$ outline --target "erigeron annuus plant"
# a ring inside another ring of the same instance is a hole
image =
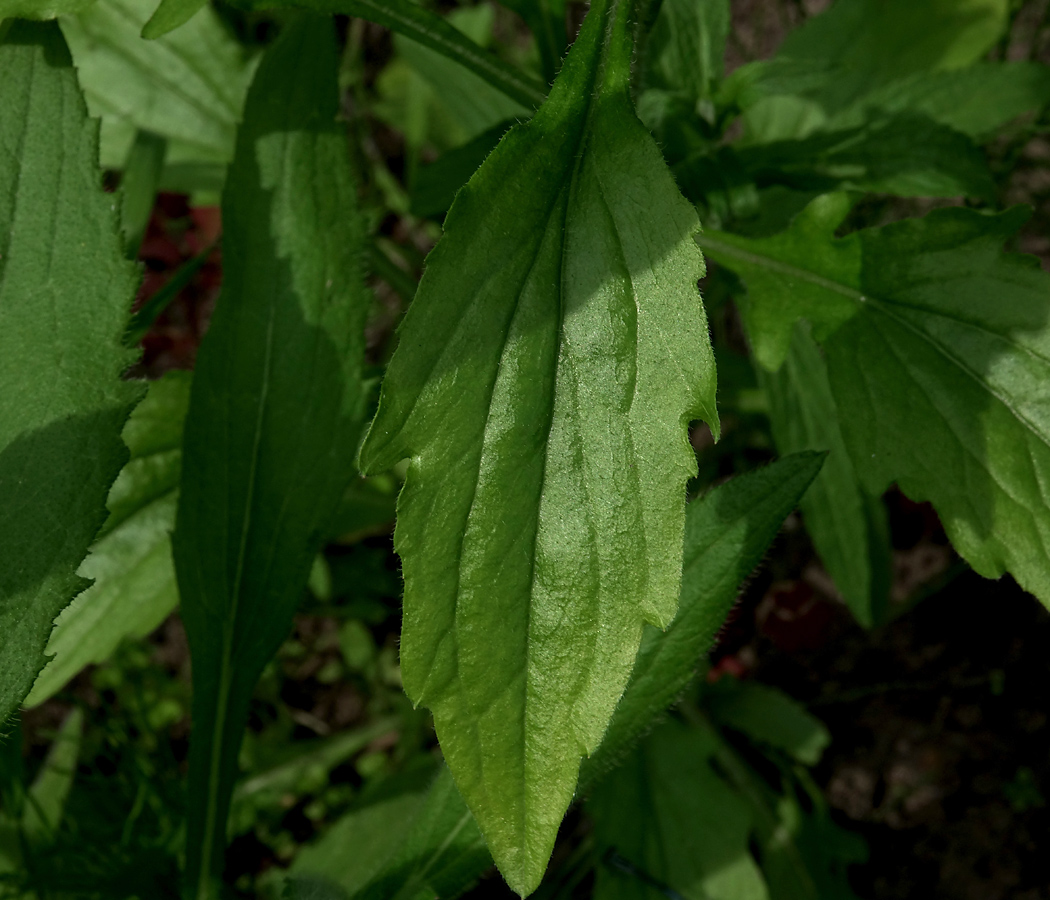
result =
[[[595,0],[563,59],[565,11],[555,0],[511,2],[536,37],[538,73],[512,67],[427,8],[402,0],[325,0],[232,4],[250,9],[296,7],[258,61],[234,53],[212,10],[199,0],[163,0],[134,51],[188,60],[206,32],[226,80],[201,78],[200,97],[168,121],[154,109],[129,141],[122,209],[101,187],[97,127],[83,96],[103,114],[103,160],[138,112],[106,108],[108,62],[93,43],[108,21],[127,26],[130,0],[11,1],[0,25],[0,566],[0,715],[46,699],[76,669],[162,618],[178,600],[194,663],[184,894],[199,900],[220,896],[227,821],[252,689],[287,633],[316,552],[333,533],[338,504],[360,477],[404,470],[395,536],[405,579],[401,671],[408,698],[431,709],[447,770],[435,783],[368,896],[455,895],[494,859],[508,884],[524,897],[540,884],[562,819],[575,796],[591,796],[599,826],[630,847],[633,820],[617,821],[609,785],[701,761],[680,777],[715,796],[725,788],[705,761],[720,752],[702,730],[658,730],[630,755],[657,716],[681,694],[746,576],[798,501],[818,550],[858,619],[870,626],[886,618],[888,547],[880,493],[892,484],[935,506],[958,553],[983,576],[1010,574],[1041,601],[1050,603],[1050,281],[1034,259],[1003,251],[1027,213],[992,209],[995,186],[976,142],[1050,99],[1045,67],[980,61],[1004,27],[1009,5],[995,0],[931,4],[843,0],[793,34],[777,58],[721,78],[728,5],[714,0]],[[340,55],[332,15],[368,18],[454,66],[465,87],[502,98],[453,171],[451,208],[399,333],[371,422],[364,339],[370,233],[339,104]],[[170,173],[149,143],[159,133],[168,150],[221,173],[225,273],[222,295],[192,378],[143,383],[120,378],[135,356],[124,344],[137,278],[121,240],[134,232],[134,163],[147,172],[148,198]],[[718,439],[715,360],[699,284],[707,256],[742,279],[741,310],[782,460],[686,504],[686,483],[697,471],[688,426],[701,420]],[[839,235],[860,193],[971,198],[979,208],[952,208]],[[158,584],[150,609],[131,615],[136,593],[108,586],[148,558]],[[668,793],[632,800],[654,818],[678,815]],[[737,147],[723,139],[735,117],[747,126]],[[640,842],[633,866],[663,866]],[[740,820],[729,831],[746,848],[750,825]],[[689,878],[671,860],[658,881]]]

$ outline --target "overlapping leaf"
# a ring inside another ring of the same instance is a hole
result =
[[[138,129],[168,139],[163,186],[171,190],[220,189],[223,170],[232,157],[235,136],[254,62],[230,35],[214,11],[206,8],[180,29],[156,41],[144,40],[139,34],[156,0],[101,0],[77,16],[63,17],[61,26],[69,42],[91,112],[102,119],[102,166],[122,169]]]
[[[895,480],[910,498],[932,500],[956,549],[980,573],[992,578],[1008,570],[1023,587],[1050,604],[1050,278],[1033,258],[1003,253],[1002,247],[1028,216],[1021,208],[995,216],[964,209],[938,210],[924,218],[857,232],[839,240],[832,236],[849,204],[833,194],[813,202],[783,235],[753,240],[721,233],[702,239],[709,253],[742,275],[748,287],[746,319],[758,360],[769,368],[777,368],[787,353],[796,319],[808,318],[823,347],[846,446],[866,490],[877,495]]]
[[[226,819],[249,698],[261,670],[287,633],[323,532],[354,473],[353,458],[359,438],[365,395],[361,375],[368,297],[362,282],[363,231],[344,131],[338,124],[337,59],[331,21],[300,19],[290,26],[264,58],[252,86],[223,200],[225,280],[212,325],[199,353],[183,443],[184,459],[173,548],[185,622],[192,655],[194,688],[187,871],[189,888],[198,898],[211,897],[222,866]]]
[[[0,47],[0,507],[0,631],[4,636],[0,660],[0,722],[10,715],[28,692],[45,661],[43,653],[55,616],[88,583],[75,573],[105,516],[105,497],[127,454],[119,433],[142,388],[119,377],[135,356],[120,344],[138,278],[132,265],[125,261],[112,196],[103,193],[98,161],[97,125],[89,119],[71,61],[57,24],[10,23]]]
[[[769,396],[771,425],[777,446],[782,453],[813,449],[830,451],[821,473],[800,503],[807,530],[824,564],[857,620],[868,628],[882,623],[888,611],[891,566],[887,515],[879,497],[873,496],[861,485],[843,439],[837,411],[823,356],[804,325],[798,324],[785,363],[775,373],[759,368],[760,379]]]
[[[512,130],[458,196],[401,332],[361,461],[376,472],[412,456],[395,535],[406,579],[401,671],[410,697],[432,708],[445,757],[510,886],[527,894],[541,877],[584,754],[596,747],[630,673],[644,621],[666,624],[675,612],[680,580],[685,480],[696,465],[684,431],[689,419],[703,417],[716,429],[713,359],[696,284],[704,264],[694,249],[695,213],[678,193],[655,145],[632,112],[628,91],[631,47],[626,2],[594,6],[549,98],[531,122]]]
[[[173,372],[151,384],[148,395],[133,412],[122,434],[132,456],[114,483],[107,501],[110,515],[78,573],[94,582],[59,615],[47,646],[50,661],[37,678],[25,705],[32,707],[46,701],[87,664],[104,662],[124,637],[143,637],[157,627],[179,602],[171,554],[170,533],[174,525],[181,460],[182,427],[188,403],[190,380],[186,373]]]

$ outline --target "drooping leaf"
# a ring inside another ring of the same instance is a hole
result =
[[[178,30],[155,41],[142,39],[140,32],[156,0],[101,0],[77,16],[64,17],[62,22],[92,114],[102,119],[102,166],[114,169],[123,168],[137,130],[153,133],[169,142],[161,184],[167,190],[221,189],[224,166],[232,159],[235,133],[254,64],[211,9],[204,9]]]
[[[748,846],[752,828],[751,811],[746,800],[730,788],[710,765],[717,746],[710,730],[669,722],[655,731],[595,792],[588,804],[600,848],[606,849],[596,872],[594,900],[656,900],[670,896],[684,900],[768,900],[769,891]]]
[[[343,129],[337,124],[336,50],[330,20],[298,19],[268,51],[253,82],[223,200],[225,264],[223,292],[197,361],[183,444],[184,461],[173,548],[185,622],[192,656],[194,689],[187,844],[187,884],[197,898],[212,897],[222,864],[226,820],[249,698],[259,673],[286,635],[328,520],[352,477],[365,396],[361,375],[364,319],[370,302],[362,281],[363,232]]]
[[[436,13],[410,0],[232,0],[234,6],[249,10],[258,10],[293,7],[328,15],[346,15],[367,19],[413,40],[453,60],[479,76],[512,100],[531,110],[542,101],[546,94],[545,85],[530,75],[504,62],[469,38]]]
[[[171,553],[170,533],[174,525],[181,460],[182,428],[189,397],[190,379],[187,373],[173,372],[152,383],[145,399],[133,412],[122,434],[132,456],[113,484],[107,504],[111,514],[78,573],[94,583],[59,614],[46,651],[51,658],[34,683],[25,705],[32,708],[50,698],[86,665],[105,661],[124,637],[143,637],[157,627],[179,602]]]
[[[545,105],[529,123],[514,128],[458,195],[405,322],[361,458],[367,471],[381,471],[411,456],[395,537],[406,579],[401,671],[409,697],[432,708],[446,759],[509,884],[524,895],[538,884],[574,786],[581,755],[596,747],[627,680],[645,621],[664,624],[674,615],[680,583],[684,483],[696,462],[684,436],[689,418],[704,417],[716,431],[713,359],[696,283],[704,268],[691,237],[698,227],[694,212],[677,190],[651,138],[632,113],[628,91],[631,47],[626,4],[594,5]]]
[[[181,26],[190,20],[207,4],[209,0],[162,0],[142,29],[142,37],[149,40],[157,39]]]
[[[867,628],[882,624],[888,611],[891,565],[887,515],[879,497],[872,495],[861,485],[845,445],[825,363],[820,350],[801,323],[796,328],[785,364],[772,374],[758,367],[761,382],[769,397],[771,426],[778,449],[785,453],[809,449],[830,451],[823,469],[800,503],[806,527],[826,568],[857,620]]]
[[[713,685],[706,688],[703,695],[704,703],[714,720],[719,724],[741,732],[756,742],[781,750],[800,762],[810,766],[817,764],[832,738],[823,723],[792,698],[783,692],[756,681],[739,681],[730,677],[724,677]]]
[[[932,501],[956,550],[981,574],[993,578],[1008,570],[1024,588],[1050,604],[1050,279],[1034,258],[1003,253],[1002,247],[1028,216],[1022,208],[993,216],[966,209],[937,210],[926,217],[833,237],[849,203],[834,195],[815,200],[783,235],[753,240],[727,234],[704,236],[702,245],[721,262],[740,273],[747,285],[746,321],[758,361],[776,369],[786,355],[796,319],[807,318],[823,347],[846,446],[865,489],[877,496],[894,480],[911,499]]]
[[[785,517],[795,508],[822,467],[824,453],[808,452],[790,455],[766,467],[725,483],[687,506],[682,594],[677,618],[668,629],[646,628],[630,682],[598,751],[585,762],[581,775],[581,789],[596,781],[603,772],[613,768],[651,724],[681,694],[695,674],[698,663],[708,651],[738,595],[740,584],[757,564],[773,540]]]
[[[134,267],[125,260],[112,196],[104,194],[97,162],[97,125],[89,119],[71,61],[57,25],[11,22],[0,48],[0,505],[4,510],[0,529],[0,631],[4,636],[0,660],[0,722],[7,718],[27,694],[45,661],[43,653],[55,617],[88,582],[75,574],[105,516],[105,497],[127,455],[119,433],[142,388],[119,377],[135,358],[120,342],[138,280]]]

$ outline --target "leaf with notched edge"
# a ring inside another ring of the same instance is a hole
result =
[[[0,45],[0,509],[0,633],[4,635],[0,660],[0,722],[7,718],[27,694],[45,661],[43,652],[55,617],[88,582],[75,574],[104,518],[107,493],[128,454],[120,436],[125,419],[143,392],[142,386],[119,378],[136,356],[120,343],[139,278],[133,265],[125,261],[112,194],[104,194],[98,162],[98,125],[88,117],[72,63],[57,25],[15,21],[9,25]]]
[[[675,613],[681,575],[685,482],[696,466],[685,432],[690,419],[703,417],[717,434],[714,364],[697,283],[705,268],[692,236],[700,228],[694,211],[678,192],[656,146],[634,114],[628,91],[631,48],[626,0],[594,5],[546,103],[529,123],[513,128],[456,199],[408,315],[362,455],[365,470],[376,472],[413,457],[401,498],[396,536],[406,581],[401,671],[410,697],[432,708],[445,757],[509,885],[524,895],[538,884],[576,781],[580,758],[598,745],[631,671],[645,621],[666,625]]]

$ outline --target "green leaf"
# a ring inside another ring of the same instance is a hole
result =
[[[669,722],[652,733],[621,767],[598,787],[588,805],[599,846],[608,848],[602,864],[597,868],[594,900],[654,900],[668,896],[690,900],[768,900],[769,893],[761,873],[748,848],[752,825],[748,802],[729,787],[710,765],[717,746],[709,730]]]
[[[285,888],[293,897],[301,896],[304,882],[322,878],[354,900],[429,900],[456,897],[493,864],[483,839],[447,768],[443,768],[422,799],[417,793],[404,799],[394,798],[404,804],[418,803],[412,814],[387,815],[388,808],[367,808],[347,814],[316,842],[304,849],[292,866],[291,888]],[[360,852],[365,841],[371,847],[367,854]]]
[[[649,89],[657,89],[682,94],[694,102],[711,99],[724,71],[724,51],[730,25],[729,0],[662,0],[656,20],[651,30],[646,47],[645,87]]]
[[[544,78],[548,83],[554,79],[565,51],[567,39],[565,23],[565,0],[503,0],[503,4],[521,16],[533,34],[539,50]]]
[[[172,372],[150,385],[148,395],[132,414],[124,428],[123,437],[132,455],[112,486],[107,504],[111,514],[78,573],[94,583],[60,613],[45,651],[52,657],[38,677],[24,705],[31,708],[50,698],[86,665],[106,661],[124,637],[141,638],[155,629],[179,603],[169,537],[174,524],[181,463],[182,428],[189,397],[190,379],[188,373]]]
[[[458,196],[403,326],[361,460],[374,473],[413,456],[400,502],[396,538],[406,582],[401,671],[409,697],[432,708],[446,759],[510,886],[524,895],[538,884],[576,781],[580,757],[596,747],[629,676],[644,621],[666,624],[674,615],[680,585],[684,483],[696,464],[685,430],[690,418],[704,417],[717,433],[713,362],[703,308],[695,287],[704,267],[691,236],[699,228],[693,209],[678,193],[657,148],[631,109],[628,5],[594,5],[547,101],[530,123],[513,128]]]
[[[447,212],[459,190],[477,170],[513,123],[501,122],[464,144],[444,153],[434,162],[419,168],[413,181],[411,203],[411,213],[423,217],[436,217]]]
[[[821,721],[807,712],[803,706],[781,691],[754,681],[739,681],[725,676],[704,692],[705,704],[715,720],[723,725],[743,733],[755,741],[783,751],[803,764],[811,766],[817,764],[832,737]]]
[[[719,486],[687,507],[685,567],[679,615],[667,631],[647,627],[635,672],[601,747],[582,767],[580,788],[583,792],[619,760],[693,677],[697,662],[708,649],[737,595],[741,581],[750,573],[775,536],[784,517],[791,511],[819,470],[824,454],[808,453],[792,456]],[[420,814],[400,829],[388,831],[388,840],[400,846],[369,884],[355,895],[355,900],[418,900],[459,895],[491,865],[491,857],[473,818],[446,768],[432,785]],[[321,839],[329,855],[345,859],[354,845],[326,837]]]
[[[843,187],[864,191],[891,193],[901,196],[968,196],[994,199],[996,190],[983,153],[964,135],[925,116],[912,113],[899,113],[888,117],[876,116],[856,127],[832,131],[822,131],[802,139],[781,140],[743,146],[738,151],[739,164],[761,184],[780,183],[803,190]]]
[[[226,819],[250,696],[258,676],[287,633],[326,524],[354,475],[353,457],[359,438],[365,395],[361,376],[364,320],[371,301],[361,278],[364,236],[344,130],[338,123],[337,57],[331,20],[301,19],[292,24],[266,54],[252,85],[223,199],[225,273],[222,296],[198,356],[184,438],[184,462],[173,546],[184,620],[192,653],[194,690],[187,845],[187,883],[193,897],[212,897],[222,864]]]
[[[291,7],[311,10],[317,13],[354,16],[366,19],[407,37],[453,60],[478,75],[509,98],[530,110],[542,102],[546,94],[546,85],[531,76],[507,64],[466,36],[439,15],[409,0],[233,0],[233,5],[243,9],[258,10]]]
[[[54,740],[43,765],[26,794],[21,824],[22,833],[26,841],[39,850],[52,842],[63,818],[66,803],[76,774],[83,729],[83,712],[78,708],[73,708],[66,717]]]
[[[960,70],[944,72],[924,72],[891,82],[866,94],[863,108],[855,105],[833,119],[833,128],[860,124],[865,110],[877,109],[885,113],[909,111],[925,115],[946,126],[976,138],[986,137],[1022,114],[1045,106],[1050,100],[1050,67],[1042,63],[1020,61],[1016,62],[982,62]]]
[[[211,9],[204,9],[182,28],[155,41],[144,40],[139,34],[156,0],[101,0],[80,15],[65,17],[62,22],[92,114],[102,119],[102,166],[114,169],[123,168],[137,131],[147,131],[169,141],[161,188],[184,190],[221,185],[223,169],[233,156],[235,134],[254,64]],[[196,173],[203,165],[207,178],[203,182]]]
[[[183,25],[191,19],[203,8],[207,5],[208,0],[161,0],[160,4],[142,29],[142,38],[150,40],[157,39]]]
[[[830,451],[822,471],[800,503],[806,527],[826,568],[857,620],[867,628],[884,623],[887,616],[891,575],[891,560],[888,520],[879,496],[870,494],[860,483],[846,448],[823,356],[804,325],[798,324],[784,365],[772,374],[758,367],[761,384],[768,394],[773,435],[779,450],[784,453],[810,449]]]
[[[758,360],[775,369],[785,356],[796,318],[809,318],[824,351],[847,450],[866,490],[878,495],[894,480],[910,498],[932,501],[956,550],[981,574],[993,578],[1007,571],[1045,603],[1050,603],[1050,412],[1045,386],[1050,383],[1050,279],[1034,258],[1003,253],[1002,244],[1014,235],[1028,215],[1023,208],[992,216],[966,209],[937,210],[924,218],[856,232],[839,240],[833,234],[849,204],[835,195],[815,200],[785,234],[755,241],[726,234],[704,236],[702,245],[718,260],[739,273],[747,284],[746,320]]]
[[[0,51],[0,505],[5,510],[0,525],[0,628],[5,638],[0,659],[0,722],[7,718],[27,694],[45,661],[43,653],[55,617],[88,582],[75,574],[105,516],[105,497],[127,455],[119,433],[142,388],[119,378],[135,357],[119,343],[139,279],[133,266],[124,260],[113,197],[103,192],[97,161],[97,127],[88,117],[71,61],[57,26],[14,21],[10,24]]]
[[[17,18],[41,20],[53,19],[59,16],[82,11],[92,5],[97,0],[54,0],[50,2],[46,0],[0,0],[0,20],[7,18]]]
[[[136,259],[151,216],[162,171],[167,148],[165,139],[146,132],[138,132],[128,156],[121,184],[122,204],[121,218],[126,248],[126,254],[129,259]]]
[[[791,93],[815,99],[826,112],[833,113],[859,100],[872,89],[917,72],[961,69],[981,59],[997,42],[1009,22],[1010,0],[928,0],[919,4],[907,0],[838,0],[824,13],[813,18],[787,36],[775,59],[734,76],[738,82],[759,93]]]
[[[682,593],[678,615],[666,632],[652,627],[646,628],[630,682],[597,753],[585,762],[581,775],[581,787],[594,783],[603,772],[612,769],[655,719],[680,695],[694,676],[698,663],[708,651],[738,595],[740,584],[754,569],[776,535],[785,517],[793,510],[820,470],[826,454],[810,452],[791,455],[755,472],[739,476],[713,490],[687,507]]]

